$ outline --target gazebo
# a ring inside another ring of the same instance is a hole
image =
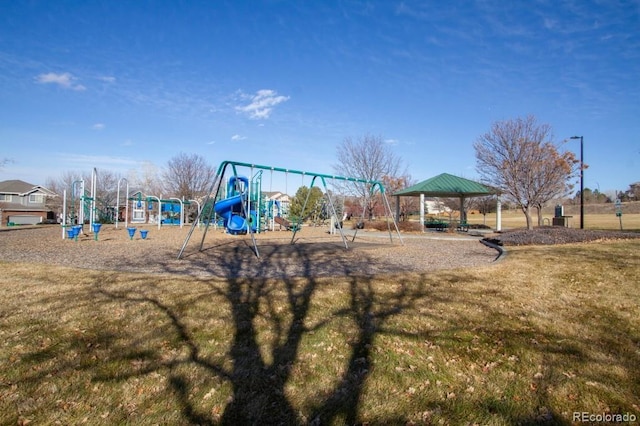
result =
[[[466,219],[466,213],[464,210],[464,200],[469,197],[484,196],[495,194],[489,188],[477,182],[449,174],[443,173],[414,185],[394,193],[397,209],[396,214],[399,215],[399,197],[404,196],[420,196],[420,221],[424,225],[424,197],[460,198],[460,217],[462,220]]]

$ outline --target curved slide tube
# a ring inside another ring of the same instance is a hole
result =
[[[247,226],[246,219],[240,215],[233,212],[234,208],[241,206],[243,199],[242,194],[221,200],[215,203],[214,207],[214,211],[224,219],[225,226],[230,234],[237,234],[241,232],[246,232],[248,228]]]

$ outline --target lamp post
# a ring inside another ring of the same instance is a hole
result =
[[[583,136],[573,136],[569,139],[580,139],[580,229],[584,229],[584,171],[583,148]]]

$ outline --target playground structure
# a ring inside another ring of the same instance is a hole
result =
[[[143,195],[142,192],[138,192],[127,198],[127,216],[130,204],[131,215],[130,223],[156,223],[159,230],[162,225],[176,225],[182,228],[185,223],[185,209],[194,203],[197,207],[198,211],[198,216],[201,209],[200,201],[194,200],[185,200],[175,197],[164,199],[156,196],[148,195]],[[150,213],[155,211],[155,216]]]
[[[67,204],[67,189],[63,190],[62,233],[62,238],[72,239],[78,242],[78,235],[83,233],[85,223],[89,223],[89,232],[93,234],[94,240],[98,241],[98,236],[102,226],[98,212],[97,203],[97,185],[98,175],[97,170],[94,166],[91,176],[90,190],[88,192],[86,188],[84,179],[73,181],[71,187],[71,201],[69,207]],[[127,179],[123,178],[118,181],[117,198],[117,202],[119,202],[120,194],[120,182]],[[111,215],[112,211],[107,210],[107,212],[101,211],[102,217]],[[117,226],[117,216],[118,207],[116,207],[116,228]],[[127,195],[129,189],[127,181]]]
[[[250,197],[248,194],[249,188],[249,179],[243,176],[232,176],[229,180],[227,186],[227,198],[217,201],[214,205],[214,211],[223,218],[223,223],[227,230],[231,234],[239,234],[249,232],[253,233],[258,231],[259,223],[257,219],[260,205],[259,191],[257,196]],[[249,204],[245,207],[245,203],[249,197]]]
[[[280,207],[275,203],[265,202],[261,189],[262,175],[265,170],[282,173],[299,175],[311,177],[309,189],[313,188],[318,179],[325,193],[329,194],[327,183],[328,179],[364,184],[368,187],[368,197],[373,197],[378,190],[382,196],[390,239],[393,243],[393,230],[402,244],[400,233],[386,196],[384,185],[380,181],[339,176],[232,161],[223,161],[218,168],[216,175],[196,219],[192,225],[176,258],[181,258],[197,224],[201,222],[206,224],[199,247],[202,252],[207,231],[215,215],[221,215],[222,223],[231,235],[250,234],[255,254],[260,257],[254,234],[266,228],[266,219],[279,223],[293,232],[290,244],[294,244],[297,232],[301,229],[300,222],[286,220],[279,215]],[[335,204],[331,196],[328,196],[328,211],[333,223],[341,223],[336,211]],[[349,248],[342,226],[336,226],[345,248]],[[304,218],[311,191],[308,191],[299,219]],[[238,167],[250,168],[249,177],[238,174]],[[225,192],[223,183],[229,166],[232,174],[228,179]],[[350,240],[354,242],[358,232],[358,226]],[[364,222],[365,210],[363,206],[361,221]],[[278,215],[273,214],[277,207]]]
[[[93,167],[91,178],[90,192],[87,194],[84,179],[73,181],[71,187],[71,204],[67,207],[67,191],[63,190],[62,232],[62,239],[68,238],[77,240],[77,235],[82,232],[86,219],[91,225],[89,230],[97,234],[100,228],[93,226],[96,222],[97,211],[96,206],[97,180],[97,169]],[[73,228],[73,233],[67,232]],[[69,211],[66,210],[69,206]]]
[[[196,204],[199,213],[201,209],[200,201],[194,200],[182,200],[178,198],[161,199],[155,196],[143,196],[140,192],[136,198],[129,195],[129,181],[125,178],[118,179],[115,207],[107,207],[105,211],[99,211],[97,204],[97,182],[98,176],[97,169],[93,168],[91,177],[90,188],[87,189],[85,180],[81,179],[72,182],[70,192],[70,200],[66,199],[68,195],[66,188],[63,192],[63,202],[61,219],[62,231],[62,238],[73,239],[77,241],[78,234],[83,233],[85,223],[89,225],[89,232],[94,234],[94,239],[97,240],[97,235],[100,231],[100,221],[105,219],[109,220],[113,219],[117,230],[120,220],[121,198],[121,185],[126,182],[124,202],[124,224],[127,229],[129,223],[147,223],[146,211],[140,208],[143,203],[151,210],[155,210],[154,203],[157,207],[156,222],[159,230],[162,225],[178,225],[182,228],[185,223],[185,208]]]

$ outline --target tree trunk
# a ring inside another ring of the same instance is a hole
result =
[[[528,231],[533,229],[533,224],[531,216],[531,208],[528,204],[527,206],[522,206],[521,208],[525,216],[526,220],[527,227]]]
[[[543,225],[543,220],[542,211],[542,207],[540,206],[536,206],[537,212],[537,217],[538,227],[544,226]]]

